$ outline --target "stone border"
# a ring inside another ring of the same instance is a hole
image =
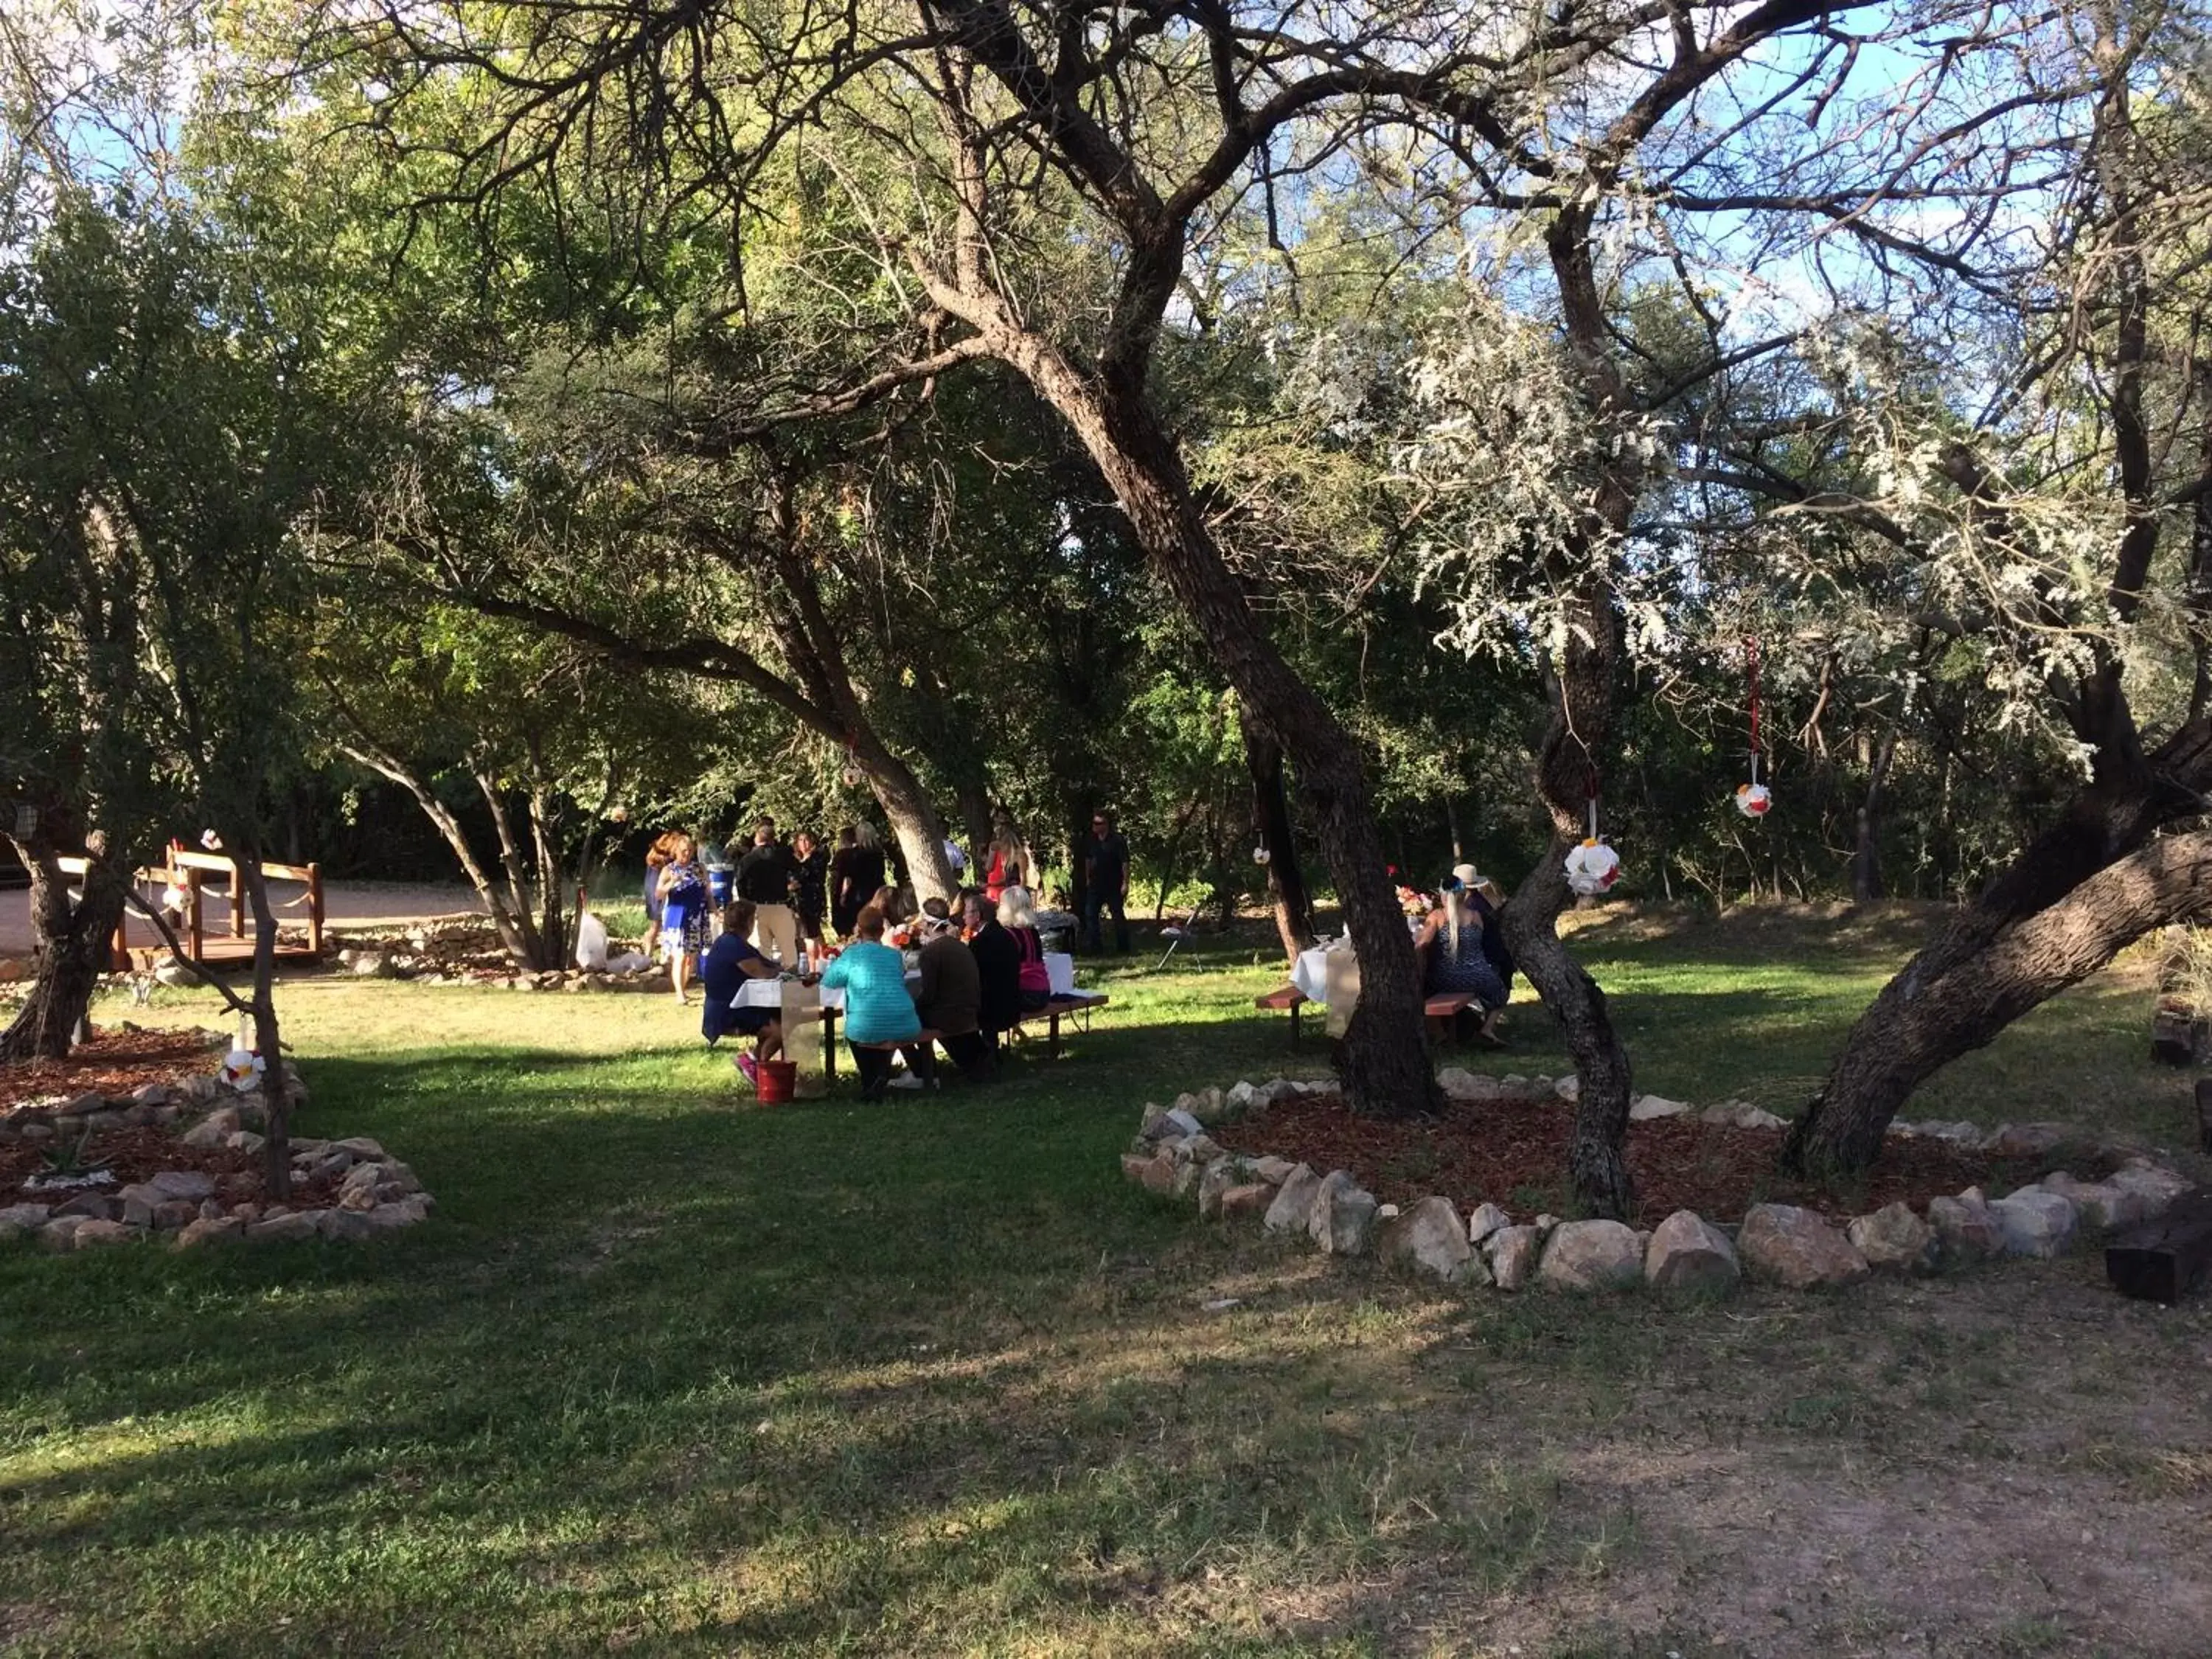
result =
[[[0,1242],[33,1237],[45,1249],[64,1251],[169,1236],[180,1249],[230,1237],[266,1242],[319,1237],[358,1241],[426,1220],[435,1203],[410,1168],[371,1138],[336,1140],[295,1137],[290,1143],[295,1177],[303,1182],[342,1176],[334,1205],[296,1209],[282,1203],[225,1203],[215,1196],[216,1179],[198,1170],[164,1170],[119,1190],[91,1187],[49,1204],[28,1200],[0,1209]],[[71,1129],[92,1136],[126,1127],[189,1124],[178,1137],[185,1146],[255,1153],[263,1146],[267,1108],[259,1090],[234,1092],[214,1076],[202,1076],[177,1086],[149,1084],[125,1098],[88,1094],[53,1105],[23,1107],[0,1119],[0,1139],[47,1143]],[[295,1106],[307,1105],[307,1089],[292,1061],[284,1061],[284,1073]],[[230,1039],[213,1032],[213,1047],[227,1050]]]
[[[1893,1134],[1931,1136],[2002,1156],[2045,1156],[2072,1145],[2123,1163],[2107,1181],[2087,1183],[2061,1171],[1993,1201],[1976,1188],[1929,1200],[1926,1220],[1900,1200],[1838,1228],[1815,1212],[1784,1204],[1754,1205],[1734,1227],[1714,1223],[1685,1208],[1644,1232],[1612,1220],[1563,1221],[1549,1214],[1517,1225],[1500,1206],[1486,1201],[1463,1220],[1451,1200],[1431,1194],[1403,1207],[1381,1204],[1343,1170],[1322,1175],[1301,1162],[1227,1152],[1205,1132],[1285,1097],[1337,1091],[1335,1083],[1274,1079],[1182,1095],[1169,1108],[1146,1103],[1139,1135],[1121,1160],[1127,1177],[1166,1198],[1194,1201],[1203,1220],[1255,1214],[1268,1231],[1310,1239],[1323,1255],[1374,1255],[1454,1285],[1584,1291],[1649,1285],[1724,1292],[1747,1277],[1793,1289],[1855,1283],[1877,1271],[1922,1275],[1998,1257],[2054,1258],[2083,1238],[2154,1220],[2194,1182],[2126,1143],[2097,1139],[2055,1122],[1997,1127],[1936,1122],[1893,1125]],[[1492,1078],[1451,1067],[1438,1080],[1454,1100],[1574,1098],[1574,1079]],[[1748,1127],[1783,1127],[1783,1119],[1734,1100],[1695,1113],[1701,1121]],[[1643,1095],[1632,1103],[1633,1121],[1692,1115],[1691,1104]]]
[[[543,970],[517,969],[456,970],[428,951],[382,944],[339,949],[333,958],[338,972],[361,978],[394,981],[428,986],[548,992],[669,993],[672,985],[665,963],[651,964],[624,974],[566,968]]]

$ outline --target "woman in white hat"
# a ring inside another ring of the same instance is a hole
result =
[[[1491,1046],[1503,1046],[1496,1028],[1509,999],[1513,965],[1503,939],[1498,918],[1503,901],[1498,889],[1471,864],[1460,864],[1443,884],[1443,902],[1429,917],[1415,942],[1424,959],[1425,991],[1429,994],[1472,994],[1480,1012],[1475,1039]]]

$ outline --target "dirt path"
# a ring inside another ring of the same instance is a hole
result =
[[[356,926],[414,921],[441,915],[477,913],[474,894],[466,886],[348,882],[327,884],[325,890],[326,926],[339,930]],[[0,956],[26,956],[33,946],[27,891],[19,890],[0,892]],[[271,888],[271,900],[282,908],[283,925],[305,924],[304,889],[294,884],[276,884]],[[210,932],[228,927],[227,902],[219,892],[209,894],[204,912]],[[152,928],[141,919],[130,923],[130,944],[151,947],[159,942]]]

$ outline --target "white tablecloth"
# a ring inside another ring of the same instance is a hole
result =
[[[732,1007],[762,1007],[781,1010],[782,1004],[782,981],[775,978],[755,979],[748,978],[731,1002]],[[845,993],[842,988],[817,987],[822,1006],[842,1011],[845,1005]],[[920,983],[919,972],[910,972],[905,976],[910,992]]]
[[[1073,995],[1075,992],[1073,957],[1069,953],[1045,952],[1042,958],[1048,969],[1051,993],[1057,996]]]
[[[1312,948],[1301,952],[1297,958],[1291,973],[1291,984],[1308,1000],[1317,1002],[1325,1001],[1327,994],[1326,963],[1327,952],[1320,948]]]

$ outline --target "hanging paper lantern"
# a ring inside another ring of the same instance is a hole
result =
[[[189,907],[189,891],[180,878],[173,879],[164,888],[160,903],[163,910],[176,915],[183,915]]]
[[[1770,810],[1772,803],[1770,789],[1764,784],[1751,782],[1737,786],[1734,799],[1737,810],[1745,816],[1754,819],[1763,817]]]
[[[204,830],[200,840],[202,847],[212,853],[220,851],[222,844],[219,836],[214,829],[210,828]]]
[[[256,1088],[265,1068],[265,1062],[261,1056],[244,1048],[234,1048],[226,1055],[220,1073],[221,1079],[242,1094]]]
[[[1607,891],[1620,878],[1620,860],[1618,854],[1601,838],[1592,837],[1582,842],[1568,853],[1564,862],[1569,885],[1577,894],[1595,896]]]
[[[841,775],[843,783],[847,788],[858,788],[863,781],[863,774],[857,765],[849,763],[842,769]]]
[[[1265,866],[1271,862],[1272,855],[1265,843],[1261,842],[1255,847],[1251,855],[1255,865]]]

